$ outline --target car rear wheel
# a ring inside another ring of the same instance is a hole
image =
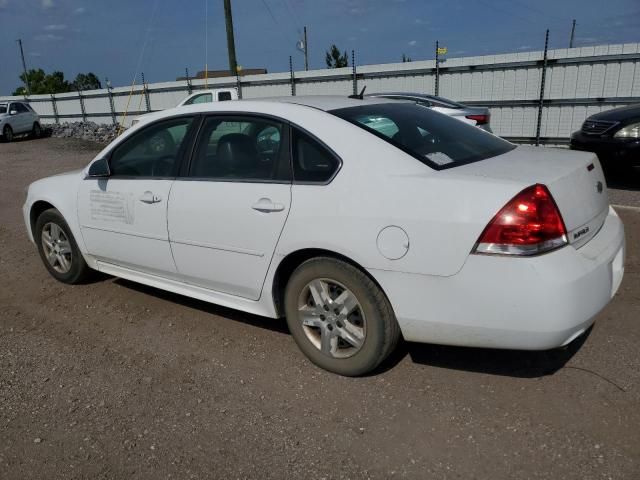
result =
[[[33,125],[32,132],[32,137],[37,139],[41,137],[42,132],[40,124],[37,122],[36,121]]]
[[[6,125],[3,130],[3,135],[4,141],[8,143],[12,141],[14,136],[12,128],[8,125]]]
[[[52,276],[63,283],[74,284],[81,283],[89,277],[90,270],[85,261],[66,222],[60,213],[54,209],[48,209],[39,216],[36,222],[34,234],[40,256],[46,268]]]
[[[292,274],[285,291],[285,311],[290,332],[301,350],[314,363],[324,369],[346,376],[356,376],[365,374],[376,368],[394,349],[401,334],[390,303],[380,288],[362,271],[350,264],[334,258],[318,257],[304,262]]]

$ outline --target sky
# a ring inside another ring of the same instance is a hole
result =
[[[324,68],[324,52],[334,43],[342,50],[355,50],[358,65],[398,62],[404,54],[415,60],[433,59],[435,40],[448,48],[448,57],[455,57],[524,51],[543,50],[545,29],[550,28],[550,48],[567,48],[573,19],[577,20],[575,46],[640,42],[640,1],[634,0],[383,0],[232,0],[236,50],[239,65],[245,68],[265,68],[270,72],[288,71],[288,57],[293,55],[294,69],[304,69],[303,56],[295,47],[304,25],[308,27],[309,68]],[[16,39],[22,38],[28,68],[43,68],[47,73],[59,69],[71,80],[80,72],[94,72],[103,82],[107,76],[114,87],[130,85],[136,72],[144,72],[147,82],[173,81],[188,68],[191,73],[204,69],[205,60],[211,70],[228,68],[223,0],[111,0],[103,1],[57,0],[0,0],[0,95],[10,94],[20,83],[21,63]]]

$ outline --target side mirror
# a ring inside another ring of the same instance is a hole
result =
[[[108,160],[105,158],[100,158],[92,163],[89,168],[88,177],[110,177],[110,170]]]
[[[10,115],[17,115],[18,112],[15,110],[11,110],[10,113]]]

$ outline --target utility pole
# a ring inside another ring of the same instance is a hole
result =
[[[304,55],[305,71],[308,71],[308,47],[307,32],[307,28],[308,27],[304,26]]]
[[[571,33],[569,45],[569,48],[573,48],[574,42],[575,31],[576,25],[576,21],[577,20],[573,19]]]
[[[538,108],[538,113],[536,131],[536,136],[535,145],[539,147],[540,141],[540,137],[542,117],[544,100],[544,93],[545,87],[548,56],[549,32],[547,28],[545,36],[545,42],[542,67],[541,78],[540,92]]]
[[[436,50],[435,61],[436,65],[435,84],[435,96],[439,96],[439,43],[440,42],[436,41]]]
[[[224,9],[226,26],[227,40],[229,62],[229,66],[232,75],[237,74],[237,65],[235,47],[231,6],[231,0],[224,0]]]
[[[25,78],[25,83],[27,91],[27,95],[31,95],[30,86],[28,78],[26,64],[23,50],[22,41],[21,39],[18,39],[17,42],[19,45],[24,74]]]

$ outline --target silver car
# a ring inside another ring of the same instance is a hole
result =
[[[0,102],[0,137],[7,142],[11,142],[17,135],[30,134],[36,138],[41,136],[42,130],[39,116],[28,103],[16,101],[10,102]]]
[[[490,127],[490,110],[486,107],[478,107],[465,105],[439,96],[418,93],[396,92],[384,92],[365,95],[371,97],[380,97],[401,100],[410,100],[444,114],[451,116],[489,132],[493,133]]]

